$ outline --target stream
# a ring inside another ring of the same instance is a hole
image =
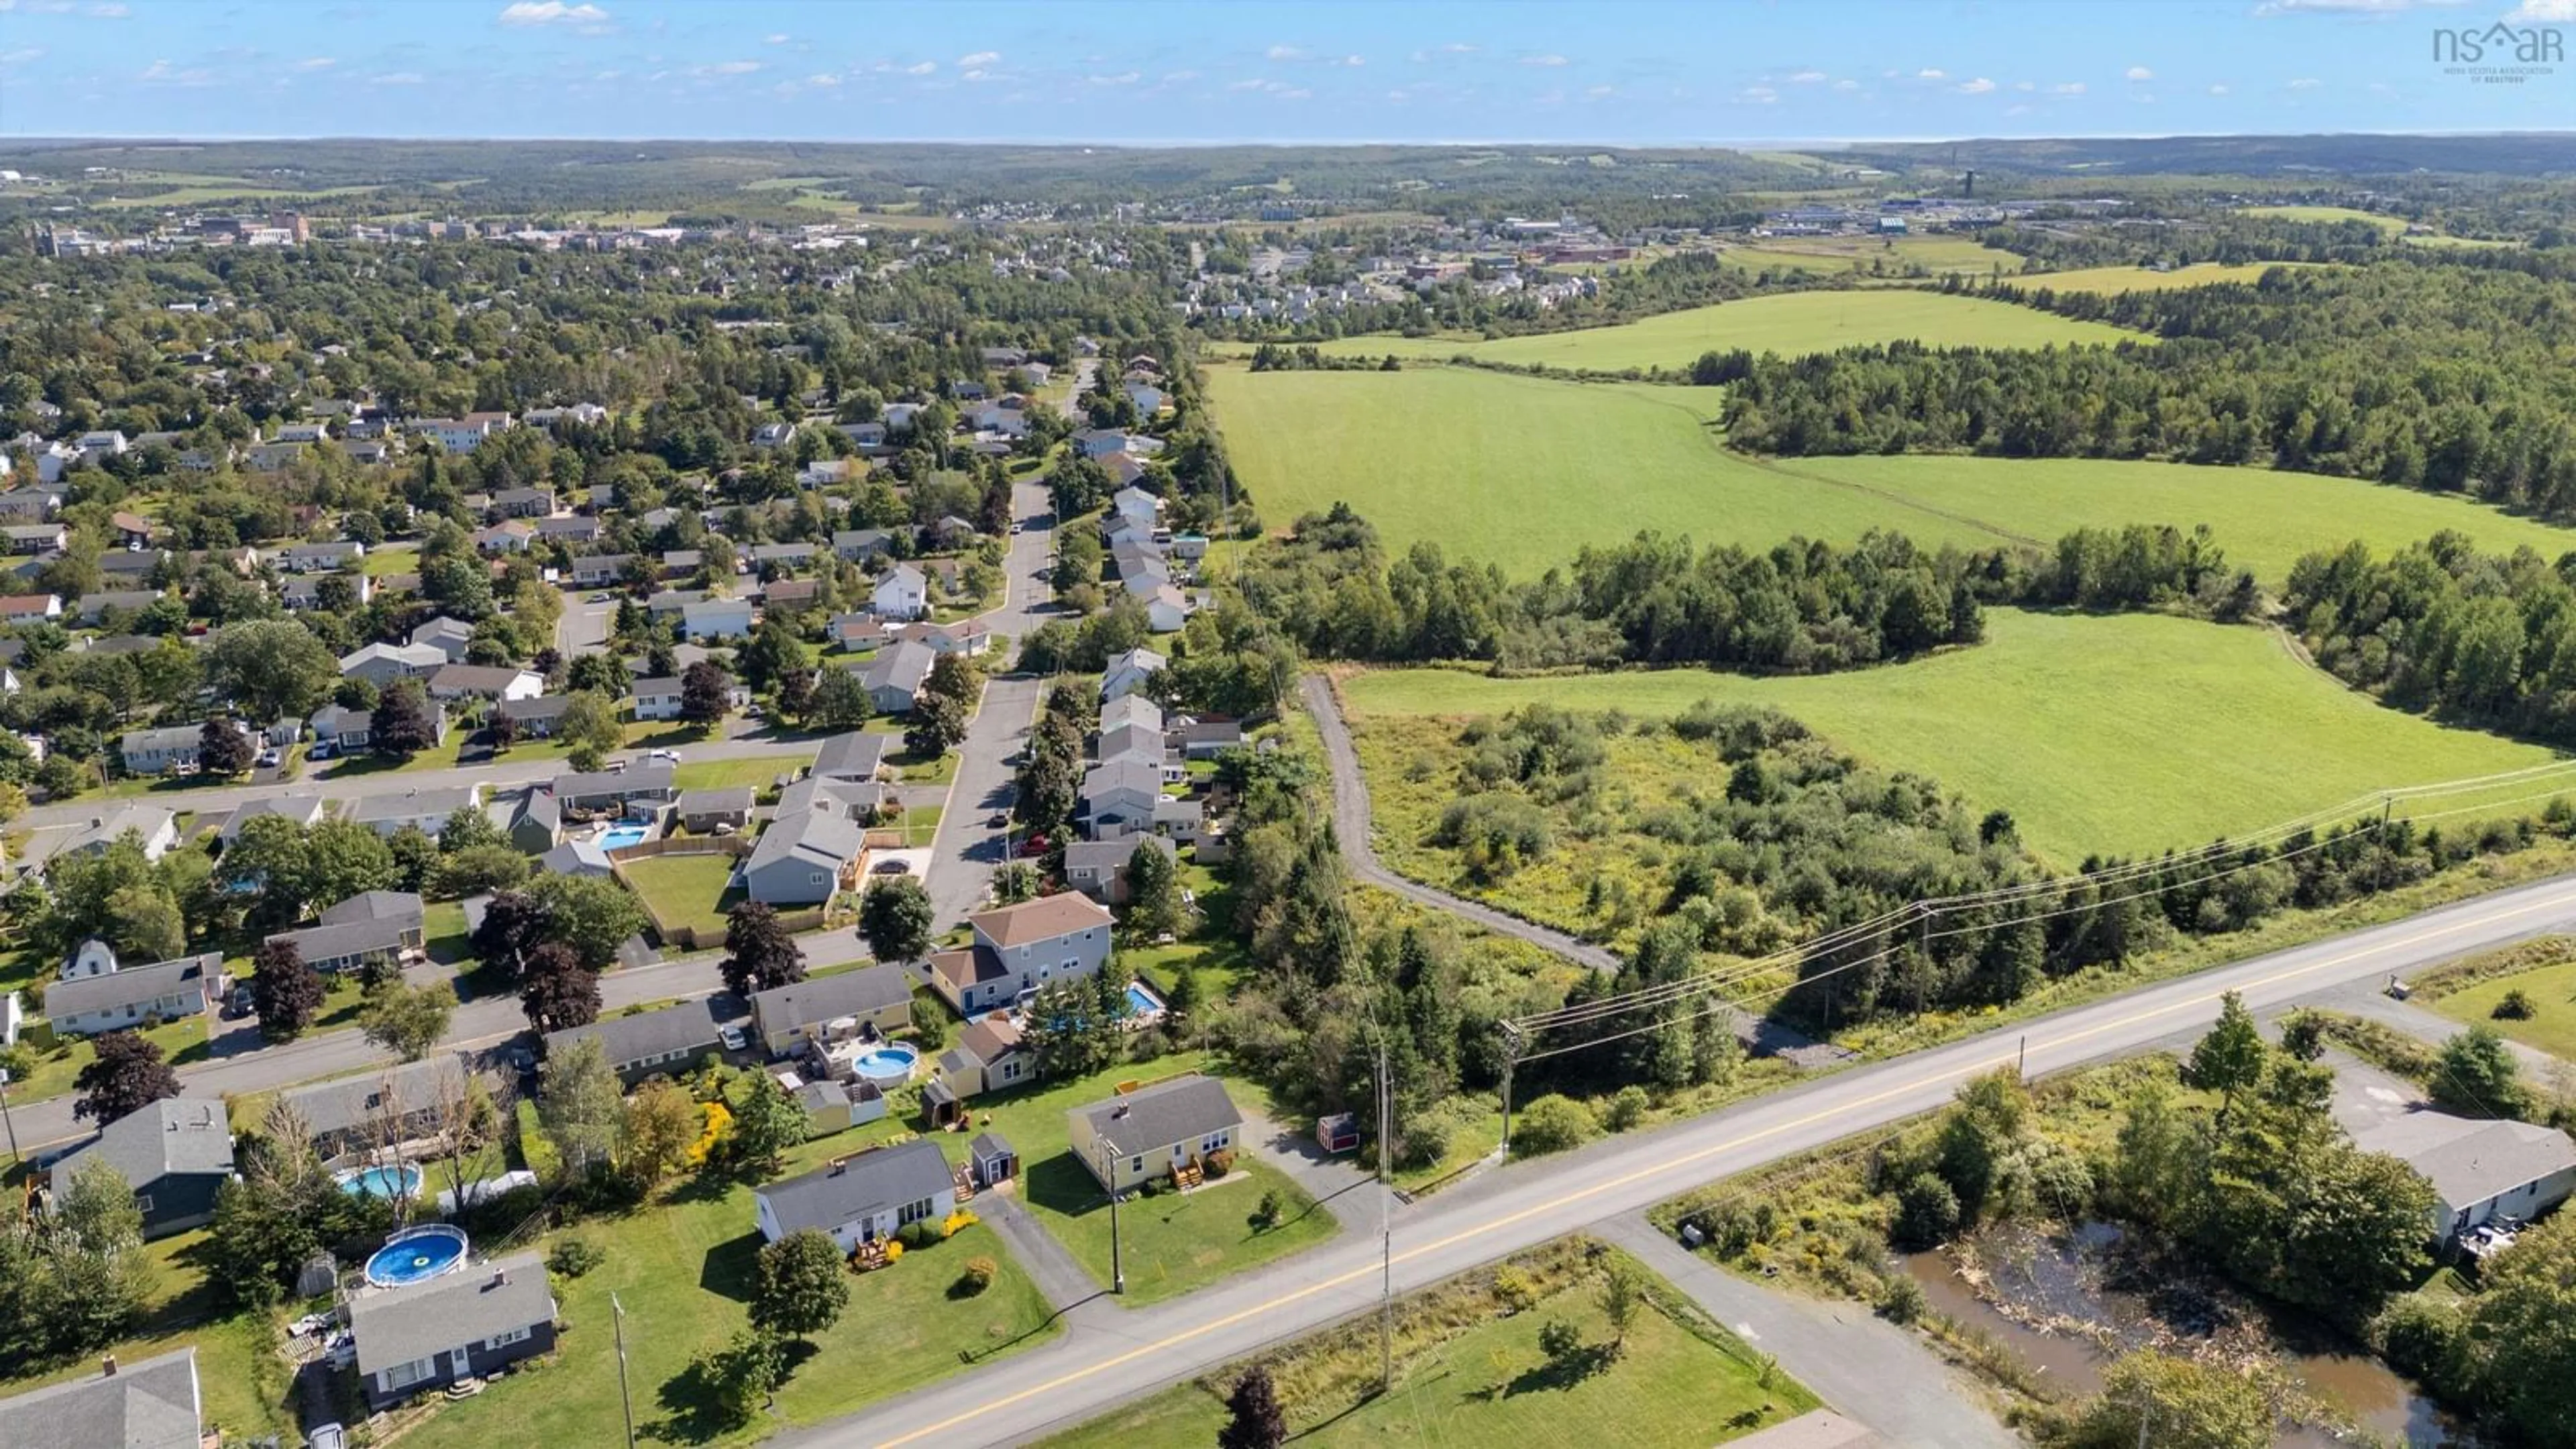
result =
[[[1949,1249],[1905,1255],[1899,1261],[1935,1310],[1994,1339],[2062,1400],[2097,1392],[2104,1369],[2122,1348],[2157,1346],[2238,1363],[2267,1357],[2314,1396],[2348,1415],[2354,1424],[2381,1442],[2423,1449],[2470,1445],[2432,1401],[2367,1352],[2320,1324],[2274,1321],[2197,1285],[2147,1276],[2121,1249],[2123,1230],[2113,1224],[2087,1223],[2068,1233],[2009,1228],[1979,1234],[1962,1256]],[[2276,1442],[2280,1449],[2324,1449],[2353,1442],[2321,1428],[2285,1424]],[[1982,1269],[1989,1281],[1982,1293],[1961,1265],[1964,1260]]]

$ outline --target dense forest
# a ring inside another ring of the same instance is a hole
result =
[[[2576,301],[2565,284],[2498,267],[2394,264],[2355,269],[2271,270],[2259,282],[2095,296],[1999,288],[1987,293],[2139,329],[2162,339],[2103,348],[1976,350],[1901,344],[1789,359],[1766,355],[1747,366],[1728,403],[1729,442],[1748,450],[1790,455],[1962,450],[2016,457],[2161,458],[2205,463],[2260,464],[2463,493],[2563,516],[2576,511]]]
[[[1338,505],[1247,554],[1238,585],[1251,608],[1273,621],[1309,656],[1382,662],[1486,661],[1503,671],[1644,664],[1705,664],[1754,672],[1815,673],[1872,664],[1981,640],[1986,605],[2072,606],[2094,611],[2173,607],[2232,619],[2249,610],[2257,598],[2251,577],[2231,568],[2209,532],[2134,525],[2120,530],[2078,530],[2046,553],[2020,548],[1930,550],[1897,533],[1872,533],[1848,548],[1795,538],[1763,551],[1643,534],[1627,544],[1580,550],[1569,566],[1516,586],[1491,565],[1449,561],[1436,543],[1419,543],[1400,558],[1387,559],[1372,527],[1345,505]]]

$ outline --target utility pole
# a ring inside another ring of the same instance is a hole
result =
[[[2027,1083],[2026,1061],[2027,1057],[2027,1034],[2020,1036],[2016,1070],[2017,1080]]]
[[[627,1358],[623,1335],[623,1308],[616,1294],[612,1292],[612,1313],[627,1449],[634,1449],[635,1442]]]
[[[1928,928],[1931,914],[1929,907],[1918,903],[1916,910],[1918,929],[1918,957],[1916,962],[1914,1015],[1919,1020],[1925,1006],[1927,980],[1931,967],[1928,940]]]
[[[1393,1307],[1391,1283],[1391,1202],[1392,1192],[1390,1168],[1391,1106],[1391,1080],[1382,1032],[1377,1048],[1378,1108],[1378,1176],[1380,1189],[1382,1254],[1381,1283],[1381,1392],[1391,1392]]]
[[[1516,1024],[1505,1020],[1501,1025],[1505,1058],[1502,1079],[1502,1106],[1501,1139],[1498,1151],[1503,1158],[1508,1159],[1514,1070],[1523,1045],[1520,1030]]]
[[[14,1119],[10,1114],[6,1096],[6,1086],[9,1080],[9,1072],[0,1067],[0,1122],[5,1122],[13,1167],[20,1163],[21,1156],[14,1130]]]
[[[1124,1293],[1123,1263],[1118,1212],[1120,1194],[1115,1185],[1117,1153],[1116,1145],[1104,1136],[1098,1140],[1104,1155],[1102,1179],[1108,1185],[1112,1236],[1113,1272],[1113,1292],[1120,1295]]]

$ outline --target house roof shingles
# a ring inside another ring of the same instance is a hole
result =
[[[757,1194],[766,1200],[782,1234],[809,1228],[831,1230],[862,1216],[932,1198],[953,1189],[953,1175],[937,1144],[923,1138],[873,1151],[759,1188]]]
[[[1072,1110],[1072,1114],[1088,1118],[1098,1136],[1113,1143],[1123,1152],[1137,1153],[1188,1141],[1241,1125],[1243,1118],[1216,1078],[1193,1076],[1156,1084],[1111,1100]]]
[[[1106,908],[1079,893],[1065,892],[973,915],[968,920],[978,935],[990,940],[998,948],[1006,949],[1111,924],[1112,916]]]
[[[898,966],[878,965],[851,972],[793,983],[758,993],[751,999],[754,1011],[766,1030],[793,1029],[841,1017],[871,1014],[908,1001],[912,990],[908,974]]]
[[[514,1255],[415,1285],[372,1292],[353,1298],[348,1309],[360,1373],[370,1376],[463,1344],[552,1320],[555,1310],[548,1277],[537,1253]]]

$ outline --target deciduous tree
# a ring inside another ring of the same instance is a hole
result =
[[[804,954],[771,905],[747,900],[729,912],[726,937],[727,955],[720,964],[720,973],[729,990],[742,997],[805,979]]]
[[[532,1029],[540,1035],[590,1024],[598,1018],[601,1005],[598,973],[585,966],[570,947],[549,941],[528,951],[521,959],[518,994]]]
[[[256,750],[251,738],[238,729],[229,718],[211,717],[201,726],[198,757],[200,769],[207,774],[225,777],[238,776],[248,771],[254,763]]]
[[[159,1047],[136,1031],[107,1032],[92,1038],[93,1060],[83,1066],[75,1079],[75,1115],[104,1123],[118,1120],[156,1101],[181,1095],[181,1086],[176,1070],[167,1064]]]
[[[457,1001],[453,987],[443,980],[416,987],[393,977],[370,987],[360,1009],[358,1021],[366,1038],[394,1052],[405,1062],[418,1060],[445,1035]]]
[[[871,881],[862,898],[859,929],[877,960],[892,963],[916,961],[928,954],[936,912],[922,883],[909,874],[892,878],[880,877]]]
[[[840,1250],[831,1237],[817,1228],[795,1231],[762,1248],[758,1257],[758,1275],[749,1317],[756,1326],[785,1337],[806,1339],[829,1329],[839,1319],[849,1300],[848,1281]]]
[[[253,953],[252,994],[263,1038],[273,1043],[293,1040],[307,1028],[325,998],[325,988],[318,974],[302,960],[298,947],[290,938],[266,942]]]

